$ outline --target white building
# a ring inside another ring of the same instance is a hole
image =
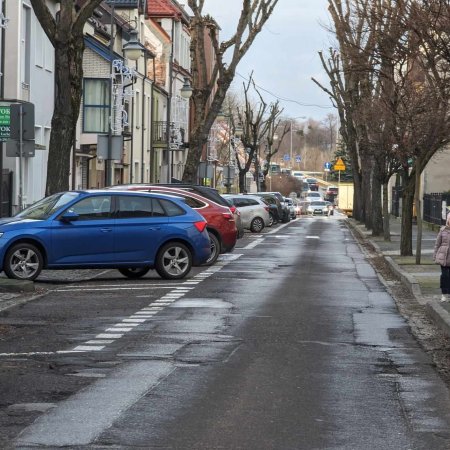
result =
[[[35,157],[6,157],[6,145],[2,144],[2,168],[10,172],[12,181],[10,195],[12,206],[10,213],[18,212],[21,203],[25,205],[31,204],[44,196],[45,188],[48,149],[53,111],[54,97],[54,49],[40,25],[28,0],[7,1],[3,0],[1,4],[3,13],[8,20],[6,28],[2,28],[2,48],[6,50],[1,56],[2,67],[1,92],[4,104],[9,104],[11,100],[27,101],[35,104]],[[56,1],[48,1],[51,10],[56,13]],[[5,202],[5,191],[2,196]],[[5,186],[6,174],[3,180]],[[22,201],[19,199],[22,192]]]

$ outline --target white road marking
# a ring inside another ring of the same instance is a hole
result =
[[[123,327],[117,326],[117,328],[108,328],[104,331],[111,332],[128,332],[134,329],[129,327],[125,328]]]
[[[72,350],[77,351],[81,351],[85,352],[94,351],[100,351],[104,349],[106,347],[104,346],[95,346],[81,345],[76,347]]]
[[[242,248],[242,249],[246,250],[255,248],[257,245],[261,244],[264,240],[262,237],[261,239],[257,239],[246,246]]]
[[[123,333],[121,334],[103,333],[101,333],[97,335],[96,334],[95,338],[100,339],[118,339],[122,337],[123,337]]]
[[[104,333],[100,333],[93,339],[86,341],[83,345],[79,345],[72,349],[54,352],[36,352],[15,354],[7,353],[0,353],[0,356],[23,355],[27,356],[40,354],[44,355],[98,351],[103,350],[105,346],[123,337],[125,333],[132,331],[136,327],[154,318],[155,315],[169,307],[175,302],[183,297],[200,283],[221,270],[230,262],[239,259],[243,254],[221,255],[222,261],[198,274],[194,278],[184,282],[182,286],[167,285],[163,286],[159,284],[142,284],[124,287],[117,285],[98,285],[94,287],[84,286],[71,286],[71,288],[56,290],[59,292],[82,291],[103,291],[126,290],[141,290],[150,288],[168,289],[172,290],[147,306],[129,316],[120,322],[106,328]],[[251,245],[256,246],[265,239],[260,238],[254,241]],[[146,298],[149,296],[137,296],[140,298]]]
[[[106,288],[108,287],[102,288],[91,287],[79,288],[72,288],[60,289],[54,290],[57,292],[73,292],[96,291],[112,291],[135,290],[141,290],[148,289],[148,287],[142,286],[135,287],[131,286],[129,287],[114,287]],[[171,289],[171,287],[153,287],[153,289]]]
[[[306,239],[320,239],[320,237],[318,236],[306,236]]]

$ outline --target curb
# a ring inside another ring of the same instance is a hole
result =
[[[403,285],[406,287],[419,303],[423,305],[427,303],[423,298],[419,282],[413,277],[408,273],[402,270],[398,264],[389,256],[383,256],[386,261],[394,272],[398,275]]]
[[[434,300],[432,300],[426,303],[426,311],[430,317],[441,330],[449,336],[450,336],[450,313],[445,310],[439,303]]]

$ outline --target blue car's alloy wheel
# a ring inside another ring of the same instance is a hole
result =
[[[160,249],[158,253],[155,266],[156,270],[161,277],[165,279],[180,279],[185,277],[190,272],[192,265],[192,256],[190,251],[184,244],[177,242],[169,242]]]
[[[6,275],[10,278],[24,280],[32,280],[36,279],[42,270],[43,266],[43,259],[40,251],[34,245],[27,243],[20,243],[12,246],[6,253],[4,264],[4,270]]]

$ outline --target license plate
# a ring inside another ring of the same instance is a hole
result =
[[[316,209],[315,211],[314,209],[314,213],[318,213],[321,214],[324,212],[320,209]]]

